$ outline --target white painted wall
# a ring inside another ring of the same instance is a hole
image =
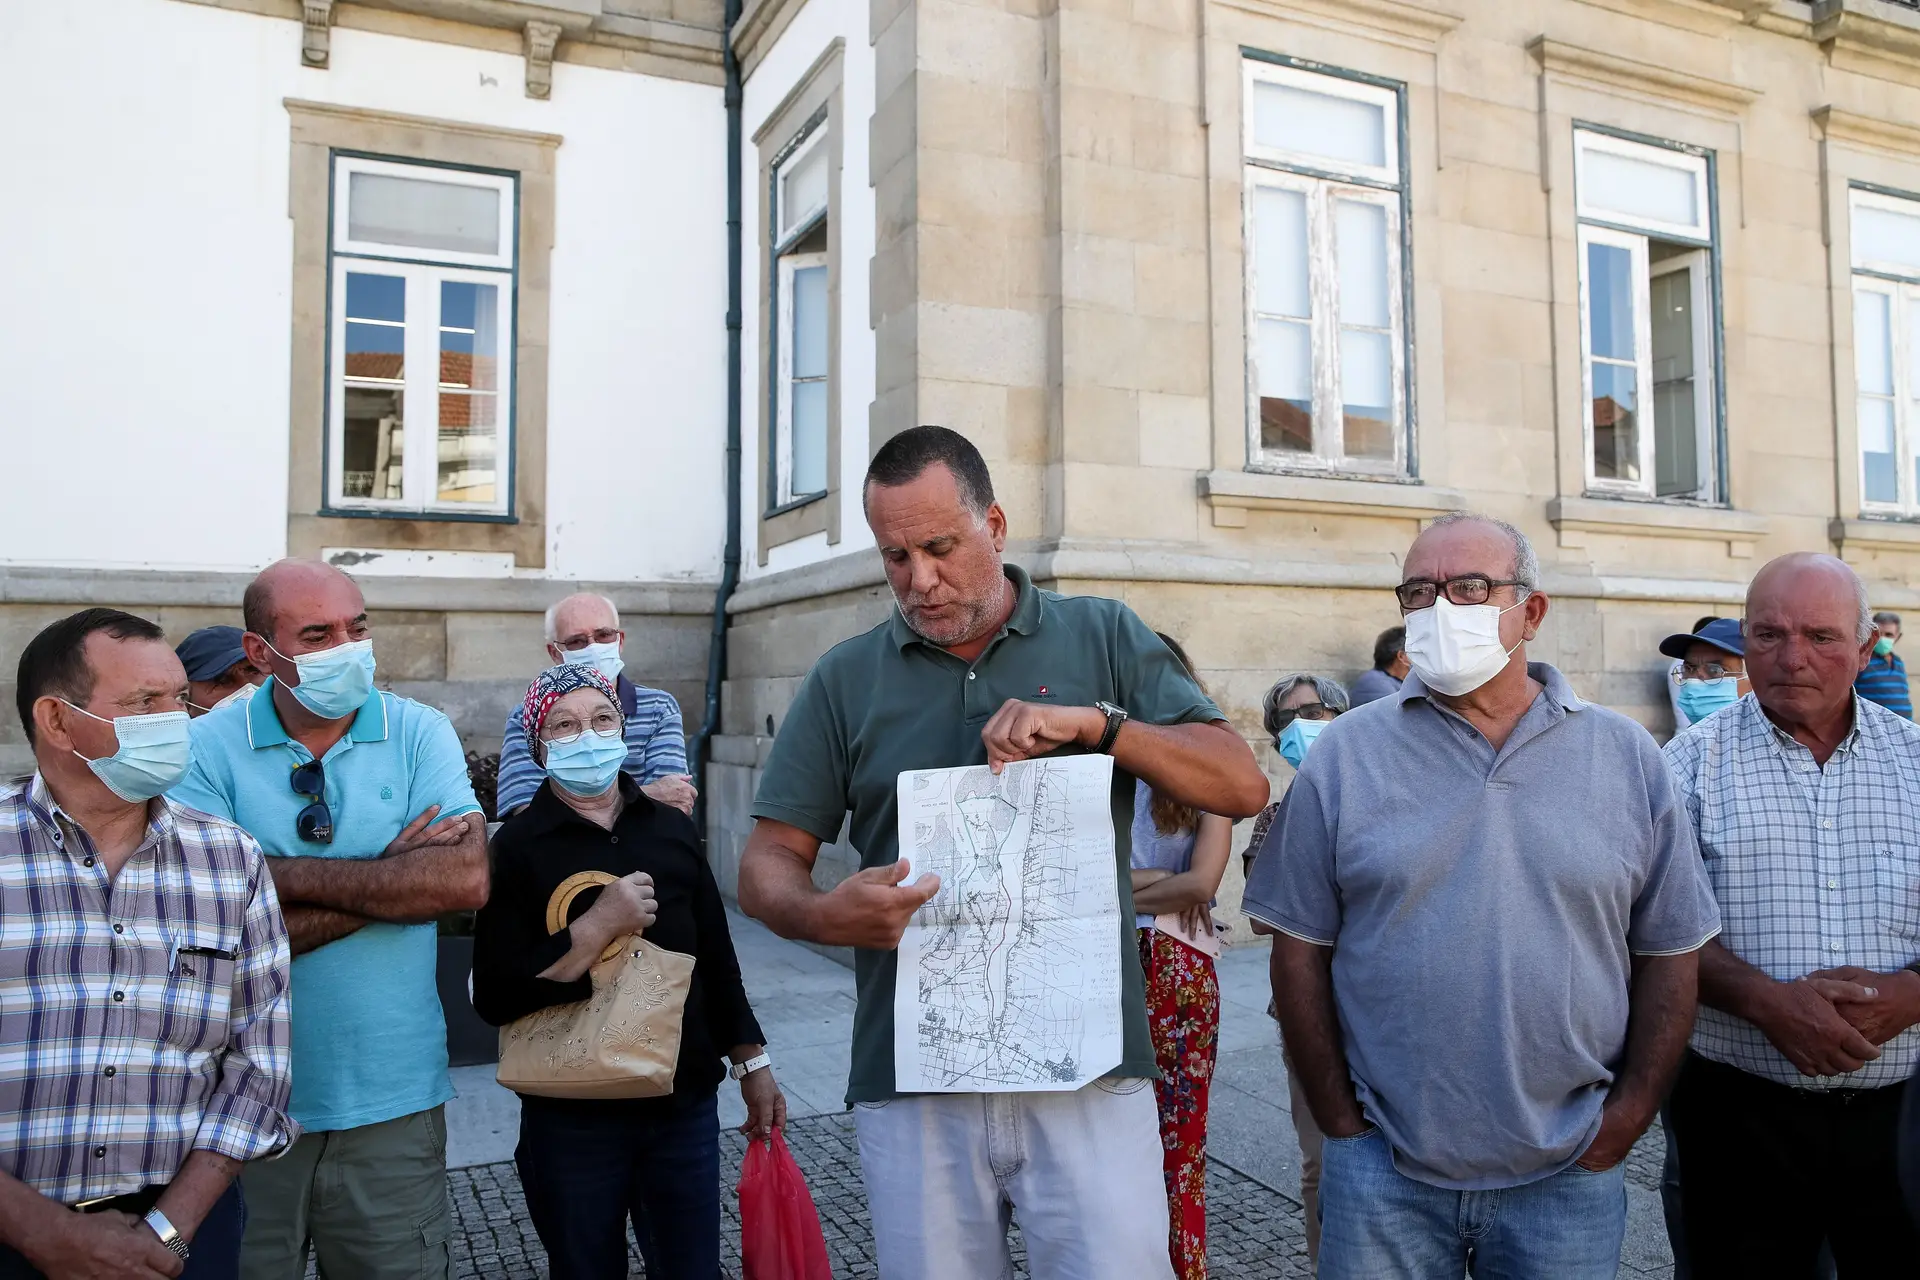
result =
[[[841,539],[830,547],[822,536],[804,538],[774,549],[766,566],[759,566],[757,514],[763,509],[766,491],[765,445],[758,408],[767,392],[757,353],[765,320],[758,293],[766,237],[759,218],[758,149],[749,142],[744,148],[744,267],[748,288],[744,311],[743,416],[743,507],[745,514],[743,574],[749,578],[847,554],[871,553],[875,543],[860,514],[858,498],[868,459],[868,421],[876,386],[875,347],[869,312],[869,276],[875,241],[875,203],[869,175],[869,137],[875,90],[868,7],[862,0],[808,0],[743,86],[744,136],[749,140],[837,36],[845,40],[843,87],[844,131],[840,197],[841,237]]]
[[[549,575],[575,579],[710,579],[717,576],[724,530],[725,300],[724,112],[719,88],[558,63],[550,102],[526,99],[520,57],[335,28],[328,71],[301,66],[299,24],[170,0],[92,0],[75,3],[0,4],[0,116],[8,126],[0,243],[8,246],[0,299],[0,432],[15,479],[0,507],[0,563],[248,569],[284,553],[287,505],[291,234],[288,212],[288,96],[559,134],[549,405]]]

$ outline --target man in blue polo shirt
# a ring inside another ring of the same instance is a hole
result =
[[[261,572],[244,595],[247,657],[272,676],[255,697],[193,720],[194,767],[171,798],[242,826],[266,851],[293,947],[293,1114],[305,1133],[282,1159],[250,1166],[242,1178],[248,1213],[241,1267],[250,1280],[300,1280],[311,1243],[323,1274],[373,1280],[451,1276],[443,1105],[450,1096],[443,1016],[435,985],[435,917],[483,904],[488,889],[485,835],[456,734],[442,712],[374,688],[372,644],[362,593],[344,573],[318,562],[285,560]]]

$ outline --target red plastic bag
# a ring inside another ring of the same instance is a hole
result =
[[[832,1273],[817,1211],[803,1176],[777,1128],[766,1144],[750,1141],[743,1162],[738,1191],[742,1232],[742,1257],[745,1280],[832,1280]]]

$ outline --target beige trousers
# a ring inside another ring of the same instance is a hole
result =
[[[1301,1156],[1301,1196],[1304,1212],[1306,1238],[1311,1265],[1317,1270],[1320,1235],[1318,1201],[1324,1138],[1312,1114],[1305,1095],[1297,1079],[1297,1073],[1283,1041],[1281,1047],[1289,1085],[1291,1115],[1297,1135]]]

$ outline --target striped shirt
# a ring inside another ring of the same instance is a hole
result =
[[[1753,693],[1669,742],[1665,754],[1692,823],[1722,915],[1721,945],[1778,981],[1793,980],[1819,970],[1854,965],[1879,972],[1895,972],[1920,958],[1920,727],[1871,702],[1854,698],[1854,727],[1822,768],[1810,751],[1768,719]],[[1911,1028],[1882,1046],[1882,1057],[1845,1076],[1806,1078],[1753,1024],[1701,1004],[1692,1043],[1696,1053],[1774,1082],[1814,1090],[1881,1087],[1907,1080],[1920,1057],[1920,1028]]]
[[[1903,661],[1897,654],[1890,653],[1883,658],[1877,655],[1870,659],[1865,669],[1857,676],[1854,687],[1856,693],[1910,720],[1913,716],[1910,687]]]
[[[629,752],[623,771],[643,785],[671,775],[688,773],[682,719],[678,702],[667,692],[634,684],[621,675],[616,682],[625,718],[624,736]],[[531,801],[546,776],[544,769],[532,759],[523,725],[524,707],[517,702],[506,721],[498,772],[495,814],[502,818]]]
[[[44,1195],[67,1204],[170,1182],[196,1148],[246,1161],[279,1152],[300,1132],[290,1118],[289,946],[273,885],[257,844],[240,829],[164,799],[153,801],[144,842],[111,880],[87,834],[62,812],[38,775],[0,787],[0,1168]]]

